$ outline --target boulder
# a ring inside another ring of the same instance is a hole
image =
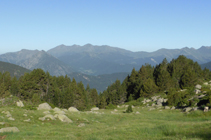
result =
[[[73,121],[67,117],[67,116],[63,114],[60,114],[57,116],[60,121],[68,123],[72,123]]]
[[[11,117],[9,117],[8,120],[10,120],[14,121],[15,119]]]
[[[168,106],[163,107],[166,109],[170,109],[170,107]]]
[[[100,109],[97,107],[95,107],[90,110],[92,111],[96,111]]]
[[[204,107],[204,112],[208,112],[209,108],[210,107]]]
[[[208,85],[208,82],[206,82],[202,84],[207,85]]]
[[[166,103],[168,99],[163,99],[163,102]]]
[[[197,89],[201,89],[202,86],[198,84],[194,87]]]
[[[74,107],[70,107],[68,110],[68,111],[73,112],[78,112],[78,109]]]
[[[149,99],[148,99],[144,101],[147,103],[153,101]]]
[[[16,101],[16,105],[19,107],[24,107],[24,105],[22,101],[20,99],[17,103]]]
[[[193,106],[192,111],[195,111],[199,109],[199,107],[194,107]]]
[[[54,116],[50,114],[48,114],[43,117],[46,119],[48,119],[55,120]]]
[[[60,111],[62,110],[57,107],[56,107],[52,110],[56,111]]]
[[[77,126],[80,127],[84,127],[86,125],[83,123],[81,123]]]
[[[7,128],[2,128],[0,129],[0,133],[9,132],[20,132],[18,128],[16,127],[5,127]]]
[[[46,114],[50,114],[50,112],[49,111],[45,111],[42,113]]]
[[[177,109],[173,106],[172,108],[171,106],[171,110],[174,110]]]
[[[194,90],[195,94],[201,93],[202,92],[198,89],[196,89]]]
[[[39,105],[37,109],[38,110],[51,110],[52,109],[50,105],[47,103],[43,103]]]
[[[192,108],[191,107],[187,107],[183,109],[184,112],[188,112],[192,110]]]

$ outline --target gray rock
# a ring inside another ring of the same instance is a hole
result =
[[[141,113],[137,111],[136,114],[140,114]]]
[[[163,99],[163,101],[165,104],[168,100],[169,99]]]
[[[43,117],[46,119],[48,119],[55,120],[54,116],[50,114],[48,114]]]
[[[83,123],[81,123],[77,126],[80,127],[84,127],[86,125]]]
[[[210,107],[204,107],[204,112],[208,112],[209,108]]]
[[[188,112],[192,110],[192,108],[191,107],[187,107],[183,109],[184,112]]]
[[[92,111],[96,111],[100,109],[97,107],[95,107],[90,110]]]
[[[202,84],[207,85],[208,85],[208,82],[206,82]]]
[[[9,132],[20,132],[18,128],[16,127],[5,127],[7,128],[2,128],[0,129],[0,133]]]
[[[0,125],[4,125],[6,123],[4,122],[0,122]]]
[[[56,107],[52,110],[56,111],[60,111],[62,110],[57,107]]]
[[[17,103],[16,101],[16,105],[19,107],[24,107],[24,105],[22,101],[20,99]]]
[[[195,111],[199,109],[199,107],[193,107],[191,111]]]
[[[30,119],[26,119],[28,120],[24,120],[24,122],[30,122]]]
[[[147,103],[153,101],[149,99],[148,99],[144,101]]]
[[[60,121],[68,123],[72,123],[73,121],[67,117],[67,116],[63,114],[60,114],[57,116]]]
[[[166,109],[170,109],[170,107],[168,106],[163,107]]]
[[[172,108],[171,106],[171,110],[175,110],[175,109],[174,105]]]
[[[15,119],[11,117],[9,117],[8,120],[10,120],[14,121]]]
[[[201,93],[202,92],[198,89],[196,89],[194,90],[195,94]]]
[[[152,106],[155,106],[155,103],[153,103]]]
[[[37,109],[38,110],[51,110],[52,109],[50,105],[47,103],[43,103],[39,105]]]
[[[201,89],[202,86],[198,84],[194,87],[197,89]]]
[[[50,112],[49,111],[45,111],[42,113],[46,114],[50,114]]]
[[[78,109],[74,107],[70,107],[68,110],[68,111],[73,112],[78,112]]]

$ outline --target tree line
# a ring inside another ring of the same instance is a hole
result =
[[[179,90],[187,88],[190,88],[203,81],[211,79],[211,72],[207,69],[202,70],[199,64],[190,59],[186,58],[185,56],[181,55],[177,59],[173,59],[170,63],[165,59],[159,64],[154,67],[148,64],[143,65],[137,72],[134,68],[131,73],[131,74],[126,77],[122,84],[121,84],[119,80],[115,80],[117,81],[111,85],[102,93],[100,95],[101,102],[104,101],[106,105],[111,104],[116,105],[135,100],[142,98],[150,97],[158,93],[163,92],[170,92]],[[175,100],[179,96],[172,95],[171,97]],[[169,99],[169,105],[174,105],[174,101],[173,103]]]
[[[65,76],[60,76],[58,77],[52,76],[48,73],[50,72],[45,72],[41,69],[35,69],[29,73],[26,73],[18,79],[15,77],[11,77],[9,72],[1,73],[0,74],[0,97],[4,97],[10,95],[10,94],[18,97],[23,100],[30,102],[33,104],[37,104],[43,102],[47,102],[55,106],[62,108],[68,108],[72,106],[73,106],[80,110],[85,110],[98,105],[98,93],[96,89],[90,89],[89,84],[85,89],[83,83],[81,82],[77,83],[73,77],[72,81],[69,77]]]
[[[85,88],[82,82],[77,83],[73,77],[72,81],[68,76],[60,76],[56,77],[49,74],[49,72],[45,72],[41,69],[35,69],[29,73],[26,73],[18,79],[15,77],[11,77],[9,72],[1,73],[0,71],[0,97],[4,97],[12,94],[13,95],[18,97],[23,100],[31,102],[33,104],[37,104],[43,102],[47,102],[55,106],[62,108],[68,108],[71,106],[73,106],[80,110],[87,110],[94,106],[97,106],[101,108],[106,108],[106,106],[118,105],[127,102],[134,100],[138,100],[142,98],[150,97],[156,94],[164,91],[168,92],[187,88],[195,86],[198,83],[202,82],[202,81],[211,79],[211,72],[207,69],[202,70],[199,64],[181,55],[177,59],[173,59],[170,63],[165,59],[159,64],[154,67],[148,64],[143,65],[137,72],[134,68],[129,76],[128,75],[122,83],[118,79],[112,84],[102,93],[98,94],[97,89],[90,89],[89,85]],[[171,94],[169,101],[173,102],[168,104],[174,104],[179,103],[175,101],[178,95]]]

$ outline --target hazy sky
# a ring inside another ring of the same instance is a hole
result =
[[[96,45],[108,45],[134,51],[146,51],[151,52],[163,48],[173,49],[177,48],[190,47],[198,48],[202,46],[211,46],[211,0],[0,0],[0,53],[13,52],[23,49],[28,49],[32,50],[36,49],[41,50],[48,50],[61,44],[70,45],[76,44],[81,45],[89,43]]]

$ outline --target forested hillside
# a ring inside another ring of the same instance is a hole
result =
[[[86,110],[93,106],[97,106],[101,108],[105,108],[107,106],[117,105],[132,101],[139,103],[145,98],[151,97],[155,95],[160,95],[165,94],[168,99],[167,105],[181,106],[185,103],[189,107],[198,101],[198,97],[196,101],[193,97],[194,96],[192,88],[197,84],[211,79],[211,72],[207,69],[202,70],[199,64],[181,55],[177,59],[173,59],[169,64],[165,58],[160,64],[153,67],[149,64],[143,65],[137,72],[134,68],[129,76],[128,75],[122,83],[118,80],[112,84],[102,93],[98,95],[97,90],[95,89],[91,89],[89,85],[85,88],[81,81],[78,84],[74,78],[72,80],[67,76],[57,76],[59,77],[52,76],[47,72],[45,72],[41,69],[36,69],[29,73],[26,73],[18,79],[16,77],[12,78],[8,72],[0,73],[0,97],[4,97],[11,94],[18,97],[23,100],[30,101],[32,105],[37,104],[43,102],[47,102],[54,106],[62,108],[66,108],[73,106],[80,110]],[[208,91],[202,102],[200,104],[205,104],[211,107],[211,94],[210,90],[206,90]],[[182,89],[187,89],[187,92],[176,92]]]
[[[66,76],[52,77],[47,71],[46,73],[41,69],[36,69],[29,73],[26,73],[18,79],[16,77],[12,78],[11,77],[9,73],[10,72],[0,73],[0,97],[4,97],[10,95],[10,94],[19,97],[21,100],[30,101],[32,106],[33,105],[43,102],[47,102],[55,106],[63,108],[67,108],[71,106],[73,106],[79,109],[80,110],[84,110],[89,108],[89,107],[98,105],[98,94],[96,89],[90,89],[89,86],[85,89],[83,84],[80,82],[81,83],[76,83],[75,79],[72,80]]]
[[[187,105],[191,103],[188,100],[192,92],[191,90],[186,92],[180,93],[175,92],[182,89],[189,89],[193,88],[197,84],[203,81],[208,81],[211,77],[211,72],[207,69],[202,70],[199,64],[181,55],[177,59],[173,59],[169,64],[165,58],[160,64],[153,67],[147,64],[142,66],[137,72],[134,68],[130,75],[126,77],[122,85],[119,80],[118,80],[107,88],[107,90],[100,95],[101,101],[105,101],[107,105],[108,104],[118,105],[129,101],[136,100],[141,100],[146,97],[148,98],[158,94],[166,93],[169,99],[168,101],[168,105],[173,105],[177,106],[185,102]],[[208,98],[211,99],[211,97]],[[211,100],[208,101],[211,102]]]

